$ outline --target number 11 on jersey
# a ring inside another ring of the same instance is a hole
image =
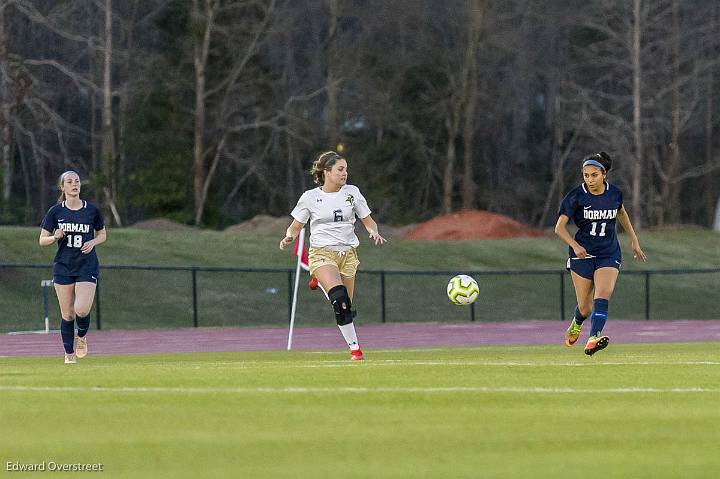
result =
[[[590,235],[595,236],[605,236],[606,223],[604,222],[599,225],[601,225],[599,235],[596,231],[597,227],[597,222],[592,222],[592,229],[591,227]]]

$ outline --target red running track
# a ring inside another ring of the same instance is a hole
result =
[[[443,323],[405,323],[358,325],[358,333],[362,347],[367,352],[377,349],[450,347],[474,347],[478,346],[555,344],[562,346],[566,322],[545,320],[441,324]],[[189,328],[168,330],[125,330],[89,331],[89,352],[94,355],[111,354],[142,354],[184,352],[225,352],[286,350],[288,329],[276,328]],[[610,320],[604,331],[611,339],[611,344],[675,342],[720,341],[720,320],[683,320],[651,321]],[[0,334],[0,356],[58,355],[63,353],[59,332],[48,334]],[[295,329],[293,350],[343,350],[346,346],[336,326]]]

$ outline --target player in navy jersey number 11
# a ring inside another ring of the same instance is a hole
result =
[[[620,248],[616,233],[616,223],[618,219],[630,237],[633,257],[645,261],[647,257],[640,247],[638,239],[623,203],[622,192],[614,185],[605,181],[612,166],[612,160],[607,153],[601,152],[585,158],[582,165],[583,183],[569,192],[562,201],[555,232],[569,247],[568,269],[571,275],[577,298],[577,305],[573,319],[565,334],[565,345],[570,347],[578,340],[584,320],[591,316],[591,330],[584,352],[590,356],[608,346],[609,338],[601,333],[607,319],[610,299],[614,290],[622,260]],[[574,238],[568,233],[567,224],[571,218],[578,229]]]
[[[371,210],[357,186],[347,184],[348,173],[346,160],[336,152],[330,151],[320,155],[313,165],[311,173],[315,182],[319,186],[304,193],[291,213],[293,220],[279,246],[281,250],[293,243],[306,223],[310,222],[309,266],[311,275],[317,278],[333,308],[337,324],[350,349],[352,360],[364,360],[353,322],[354,313],[351,307],[355,284],[355,277],[359,261],[357,253],[359,242],[354,229],[356,216],[360,218],[370,237],[376,245],[384,243],[385,239],[379,234],[377,225],[371,216]]]
[[[90,321],[90,312],[94,299],[97,281],[99,276],[99,263],[94,247],[106,241],[106,233],[103,216],[100,210],[92,204],[80,199],[81,181],[79,175],[73,171],[66,171],[60,176],[59,183],[60,195],[59,202],[50,208],[42,222],[39,242],[40,246],[48,246],[57,242],[58,246],[53,265],[53,280],[62,316],[61,327],[61,335],[65,352],[65,364],[74,364],[77,358],[84,358],[88,352],[87,337]],[[75,339],[75,325],[76,321],[78,332]]]

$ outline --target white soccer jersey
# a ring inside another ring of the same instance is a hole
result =
[[[326,193],[319,187],[306,191],[300,198],[291,215],[296,221],[306,224],[310,219],[310,246],[315,247],[335,246],[342,247],[357,247],[359,242],[354,230],[355,217],[364,218],[371,214],[366,200],[356,186],[345,184],[338,192]]]

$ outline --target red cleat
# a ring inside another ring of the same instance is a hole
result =
[[[597,336],[597,335],[589,338],[585,347],[585,354],[590,356],[603,349],[607,347],[609,343],[609,339],[608,336]]]
[[[358,350],[351,350],[351,355],[350,359],[354,361],[360,361],[364,360],[363,354],[361,350],[357,349]]]
[[[311,280],[309,281],[308,286],[311,290],[315,290],[317,289],[319,285],[318,280],[315,276],[311,276]]]

